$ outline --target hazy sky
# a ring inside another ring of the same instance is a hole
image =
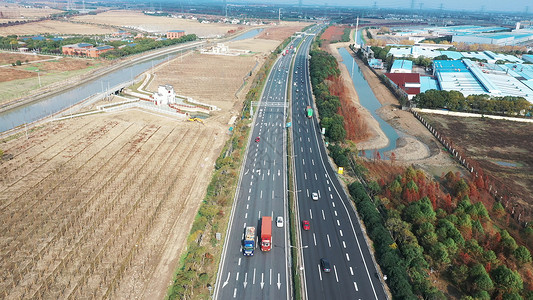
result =
[[[412,3],[417,11],[422,3],[422,9],[439,9],[442,3],[442,8],[446,10],[498,11],[511,12],[518,12],[525,13],[527,5],[528,7],[528,14],[533,16],[533,0],[414,0],[414,4],[412,0],[302,0],[304,5],[322,5],[326,4],[330,5],[363,6],[370,7],[375,5],[379,8],[411,8]],[[271,0],[269,1],[255,0],[255,2],[282,3],[289,4],[291,3],[298,4],[298,0]]]

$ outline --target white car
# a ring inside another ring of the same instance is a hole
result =
[[[313,192],[312,195],[312,199],[316,201],[319,199],[318,194],[319,193]]]
[[[278,216],[276,220],[276,226],[279,228],[283,227],[283,218],[284,217]]]

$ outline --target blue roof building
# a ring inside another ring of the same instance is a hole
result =
[[[412,71],[413,66],[413,62],[409,60],[395,60],[391,68],[390,73],[411,73]]]

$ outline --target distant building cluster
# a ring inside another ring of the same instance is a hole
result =
[[[448,36],[452,36],[452,42],[471,44],[491,44],[501,46],[505,46],[509,45],[513,46],[528,42],[533,40],[533,29],[529,28],[521,28],[520,23],[517,23],[516,28],[511,31],[505,27],[486,27],[470,25],[439,27],[430,27],[416,30],[395,32],[395,36],[407,37],[411,40],[418,42],[424,39],[434,37],[436,38]]]

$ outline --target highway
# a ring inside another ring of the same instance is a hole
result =
[[[287,173],[286,135],[287,131],[285,127],[288,103],[286,97],[292,54],[279,57],[272,68],[261,96],[261,101],[253,120],[253,125],[231,214],[214,291],[214,299],[290,299],[292,294],[290,283],[290,260],[288,248]],[[242,249],[245,227],[254,225],[258,235],[261,216],[272,216],[272,251],[262,252],[259,246],[261,240],[257,239],[254,256],[243,256]],[[278,216],[283,217],[285,225],[279,229],[274,222]],[[301,40],[297,38],[291,43],[296,44]],[[258,136],[260,141],[255,141]]]
[[[298,248],[303,257],[304,297],[308,299],[388,299],[379,279],[369,251],[353,208],[338,179],[335,171],[329,163],[325,147],[315,113],[311,119],[306,118],[306,106],[310,105],[314,108],[308,68],[308,55],[312,37],[308,36],[297,51],[292,75],[292,142],[293,164],[296,178],[295,187],[298,210],[298,222],[305,220],[310,221],[310,230],[299,230],[300,244]],[[332,272],[326,273],[321,269],[320,261],[321,257],[329,260]],[[319,197],[318,201],[312,200],[312,193],[317,193]]]

